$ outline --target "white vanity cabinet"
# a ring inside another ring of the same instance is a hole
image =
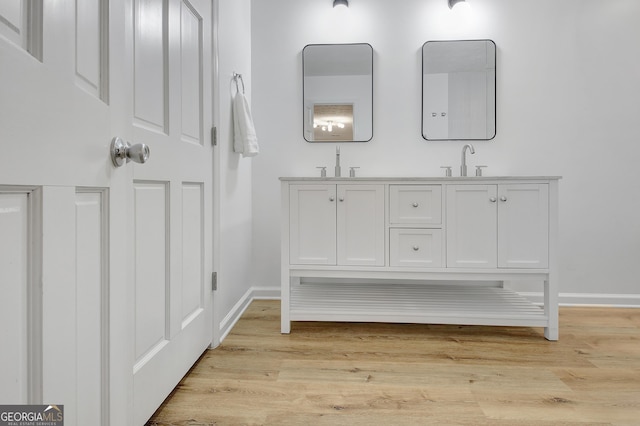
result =
[[[385,243],[384,232],[384,185],[314,184],[294,184],[289,187],[289,239],[290,243],[289,256],[291,265],[335,265],[384,266]]]
[[[543,327],[545,337],[550,340],[558,340],[558,286],[556,245],[558,225],[558,177],[451,177],[445,178],[281,178],[282,198],[281,331],[289,334],[292,321],[338,321],[489,325]],[[532,303],[503,283],[518,280],[539,282],[543,297],[543,306]]]
[[[548,184],[510,184],[488,185],[464,184],[447,186],[447,267],[494,268],[547,268],[548,264],[549,201]]]

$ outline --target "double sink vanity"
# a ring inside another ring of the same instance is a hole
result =
[[[482,177],[482,166],[476,166],[475,177],[467,177],[466,153],[475,153],[472,144],[462,146],[460,177],[452,177],[451,167],[446,165],[446,177],[358,178],[353,167],[348,178],[341,177],[338,146],[334,177],[326,177],[326,166],[318,178],[281,177],[282,256],[281,261],[282,333],[290,333],[292,321],[346,321],[543,327],[546,339],[558,340],[558,288],[556,243],[558,223],[558,177]],[[422,137],[427,141],[488,141],[496,136],[496,44],[490,40],[428,41],[422,47]],[[303,82],[303,137],[313,143],[366,142],[373,138],[373,47],[367,43],[334,45],[306,45],[302,52]],[[510,281],[539,281],[544,294],[543,306],[536,305],[510,288]]]
[[[544,327],[544,336],[550,340],[558,340],[558,291],[556,253],[558,218],[558,177],[500,177],[308,178],[282,177],[281,182],[282,252],[281,277],[282,302],[281,331],[289,334],[292,321],[334,321],[451,324]],[[537,305],[505,286],[505,281],[539,281],[544,292],[544,306]]]

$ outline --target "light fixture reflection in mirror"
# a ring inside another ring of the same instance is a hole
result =
[[[331,105],[315,104],[313,110],[313,132],[315,141],[346,141],[353,140],[353,104],[339,104]]]

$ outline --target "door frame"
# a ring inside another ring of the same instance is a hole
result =
[[[219,47],[219,0],[212,0],[212,9],[211,23],[212,27],[212,81],[211,85],[212,91],[212,121],[214,128],[211,135],[211,142],[213,146],[213,165],[212,188],[213,192],[212,197],[212,238],[213,270],[217,272],[217,285],[219,285],[221,280],[220,271],[220,217],[221,213],[220,206],[221,195],[220,184],[221,179],[220,172],[221,169],[220,164],[219,145],[217,143],[217,137],[220,121]],[[211,297],[213,312],[212,318],[213,322],[213,331],[211,348],[215,348],[220,345],[221,335],[220,326],[222,319],[216,305],[216,291],[214,290]]]

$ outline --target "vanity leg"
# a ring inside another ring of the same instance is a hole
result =
[[[549,340],[555,341],[559,339],[559,314],[558,310],[559,298],[559,268],[557,260],[557,245],[559,221],[558,216],[558,180],[550,181],[549,188],[549,210],[551,213],[549,219],[549,271],[547,278],[544,282],[544,307],[548,320],[548,325],[545,329],[545,337]]]
[[[558,298],[558,292],[556,280],[551,276],[546,280],[544,282],[544,307],[545,313],[548,319],[548,324],[544,331],[545,339],[552,341],[557,341],[559,338],[559,321]]]
[[[287,270],[287,274],[282,276],[281,283],[281,334],[289,334],[291,329],[290,318],[290,292],[291,280]]]

